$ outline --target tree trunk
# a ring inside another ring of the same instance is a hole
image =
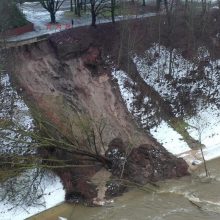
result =
[[[169,55],[169,73],[172,77],[172,70],[173,56],[173,50],[174,49],[170,48]]]
[[[70,11],[73,12],[73,0],[70,0]]]
[[[96,25],[96,14],[94,10],[91,11],[92,17],[92,24],[91,25],[95,27]]]
[[[189,8],[188,7],[188,0],[185,0],[185,9]]]
[[[54,12],[50,12],[51,23],[54,24],[56,23],[56,17]]]
[[[115,23],[115,0],[111,0],[111,13],[112,23]]]
[[[160,9],[161,0],[157,0],[156,3],[156,8],[158,12]]]
[[[86,12],[86,0],[84,0],[84,12]]]
[[[186,16],[188,9],[188,0],[185,0],[184,9],[184,15]]]
[[[203,15],[206,13],[207,9],[207,4],[206,0],[202,0],[202,11]]]
[[[206,0],[202,0],[202,11],[204,15],[206,11]]]
[[[166,0],[164,0],[164,3],[166,12],[167,20],[169,28],[171,28],[171,16],[168,4],[168,1]]]
[[[142,6],[146,6],[146,4],[145,0],[143,0]]]
[[[79,14],[77,12],[77,0],[74,0],[74,4],[75,8],[74,6],[75,15]]]
[[[81,5],[79,0],[77,0],[77,14],[80,18],[81,14]]]

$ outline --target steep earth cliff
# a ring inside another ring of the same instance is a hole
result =
[[[66,169],[56,169],[57,173],[62,179],[66,192],[66,199],[73,201],[86,201],[90,204],[101,204],[100,201],[110,196],[116,195],[126,188],[117,181],[123,179],[142,184],[166,178],[171,178],[186,175],[188,167],[183,159],[178,159],[169,153],[153,138],[139,127],[126,108],[122,100],[117,83],[111,74],[112,70],[119,67],[128,71],[130,62],[125,62],[128,55],[128,47],[132,38],[137,36],[141,33],[136,33],[126,37],[123,33],[121,26],[102,25],[96,29],[88,27],[70,30],[62,33],[53,35],[44,41],[16,48],[11,51],[13,57],[10,68],[12,78],[16,86],[34,112],[40,112],[43,117],[54,125],[69,139],[78,139],[83,149],[86,145],[81,128],[86,120],[95,128],[95,135],[99,134],[100,124],[104,123],[102,137],[97,138],[98,154],[103,155],[110,163],[107,168],[102,165],[86,160],[85,156],[66,154],[54,149],[51,153],[60,159],[65,158],[73,158],[82,164],[95,166]],[[143,34],[139,36],[141,40],[148,29],[136,28]]]

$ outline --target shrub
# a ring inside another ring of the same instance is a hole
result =
[[[1,0],[0,3],[0,31],[2,32],[11,29],[23,26],[27,24],[28,22],[25,17],[25,16],[18,8],[13,0]]]

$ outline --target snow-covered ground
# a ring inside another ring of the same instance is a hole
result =
[[[64,201],[65,192],[59,178],[55,176],[51,177],[51,175],[44,175],[41,180],[40,175],[35,181],[34,186],[38,187],[37,188],[36,196],[32,201],[33,193],[33,187],[31,184],[33,180],[31,172],[30,171],[29,184],[25,184],[25,189],[21,189],[24,191],[18,191],[18,198],[15,198],[15,201],[11,201],[7,202],[7,198],[0,202],[0,220],[23,220],[29,217],[59,204]],[[16,188],[22,187],[22,184],[19,184],[19,180],[22,180],[22,178],[28,178],[24,175],[18,178],[17,183],[18,187]],[[0,195],[4,194],[5,189],[0,187]],[[21,203],[17,203],[19,199],[19,195],[21,198]],[[24,193],[26,193],[28,198],[25,198]],[[30,199],[30,205],[28,203]]]
[[[118,70],[114,70],[112,73],[113,77],[117,80],[120,90],[122,97],[125,102],[127,109],[131,112],[133,108],[133,101],[134,97],[133,92],[130,86],[128,87],[126,87],[126,83],[131,83],[129,84],[133,85],[133,83],[131,79],[129,78],[125,72]]]
[[[9,153],[14,153],[21,154],[28,151],[30,154],[30,149],[28,150],[27,146],[31,141],[30,137],[25,137],[20,134],[16,133],[16,129],[21,126],[25,130],[32,130],[34,126],[33,124],[33,120],[31,116],[28,108],[16,91],[13,89],[9,80],[9,75],[5,73],[0,75],[0,85],[1,89],[0,100],[1,104],[0,111],[0,119],[9,120],[14,123],[9,126],[4,130],[0,129],[0,143],[1,141],[0,149],[0,153],[6,152]],[[26,144],[18,144],[18,140],[23,137]]]
[[[155,44],[150,47],[142,58],[134,55],[133,59],[136,64],[139,73],[146,83],[159,93],[163,99],[169,102],[176,116],[180,116],[178,109],[179,105],[181,105],[181,94],[179,88],[184,88],[185,91],[190,91],[190,96],[195,97],[195,101],[192,97],[195,106],[197,114],[190,117],[186,115],[184,116],[184,120],[188,125],[187,129],[190,135],[196,140],[201,140],[201,143],[205,145],[204,151],[205,159],[209,160],[220,156],[220,112],[218,107],[220,86],[219,81],[219,72],[220,60],[211,60],[209,53],[205,48],[200,48],[198,51],[198,58],[194,62],[184,59],[177,50],[173,50],[172,67],[172,77],[169,73],[169,67],[170,53],[166,47]],[[150,128],[150,133],[170,152],[178,156],[191,158],[187,161],[191,163],[196,160],[199,164],[202,160],[200,150],[193,152],[193,156],[191,150],[180,134],[170,127],[166,121],[162,120],[158,125]],[[127,74],[119,70],[113,70],[112,76],[117,79],[122,97],[128,109],[136,119],[138,114],[140,121],[143,124],[149,116],[144,112],[146,112],[145,108],[149,108],[152,103],[148,103],[151,97],[145,97],[141,108],[137,110],[134,101],[138,91],[133,91],[128,85],[133,85],[132,80],[128,78]],[[207,62],[202,68],[203,68],[204,77],[192,82],[183,80],[195,77],[193,74],[203,74],[197,69],[201,62]],[[203,101],[201,98],[196,98],[197,90],[206,97]],[[205,103],[210,97],[217,101],[213,103]],[[171,83],[175,81],[175,86]],[[169,75],[169,79],[165,77]],[[155,113],[153,111],[150,116]]]
[[[190,149],[186,143],[186,142],[183,141],[181,135],[174,130],[174,129],[169,126],[167,122],[163,121],[158,126],[151,129],[150,132],[168,151],[176,155],[177,155],[186,151],[189,151]]]
[[[188,100],[196,102],[197,106],[200,107],[201,105],[201,99],[194,98],[197,94],[201,93],[208,98],[215,98],[219,96],[220,86],[219,82],[220,78],[219,70],[220,64],[220,60],[211,60],[210,55],[206,48],[200,48],[198,52],[198,56],[194,62],[189,61],[182,57],[178,51],[174,49],[172,52],[172,74],[169,73],[170,67],[169,63],[170,61],[170,51],[166,48],[157,44],[153,44],[153,46],[146,51],[144,57],[139,57],[135,55],[133,59],[137,66],[138,71],[141,76],[147,84],[154,88],[164,99],[170,103],[176,116],[180,116],[179,106],[181,106],[182,98],[181,96],[185,95],[184,91],[187,91],[189,95]],[[200,68],[204,68],[204,76],[200,77],[202,70],[199,70],[198,65],[199,67],[200,63],[206,65]],[[195,78],[197,80],[192,80]]]
[[[189,134],[195,139],[201,141],[201,143],[205,145],[205,148],[203,149],[205,160],[211,160],[220,157],[220,113],[216,106],[210,106],[206,109],[201,110],[196,116],[190,118],[186,121],[189,125],[188,130]],[[201,151],[199,150],[194,151],[190,149],[179,133],[178,133],[165,122],[163,120],[159,126],[151,129],[150,132],[168,151],[180,157],[183,157],[190,165],[194,162],[197,164],[202,163],[202,158]]]
[[[209,108],[201,110],[198,115],[187,120],[187,122],[190,126],[188,127],[188,131],[191,136],[197,140],[201,140],[201,143],[205,145],[205,147],[203,150],[205,159],[208,160],[214,159],[220,156],[220,118],[219,111],[216,107],[210,106]],[[202,162],[201,150],[192,151],[188,146],[183,140],[180,134],[173,130],[167,123],[163,121],[159,126],[151,129],[150,132],[158,141],[162,143],[165,148],[170,152],[180,157],[182,157],[189,161],[186,162],[192,163],[195,160],[197,164]]]

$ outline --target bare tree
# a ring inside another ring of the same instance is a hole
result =
[[[73,12],[73,0],[70,0],[70,11]]]
[[[74,0],[74,9],[75,15],[79,16],[80,17],[81,16],[82,2],[79,0]]]
[[[103,11],[107,9],[108,11],[109,7],[109,1],[107,0],[90,0],[90,6],[92,21],[91,25],[95,27],[96,25],[97,16],[101,14]]]
[[[205,14],[207,9],[207,1],[205,0],[203,0],[201,1],[202,5],[202,13]]]
[[[116,0],[111,0],[111,15],[112,23],[115,23],[115,12],[116,4]]]
[[[202,116],[197,116],[195,121],[195,125],[190,125],[190,127],[196,130],[198,134],[198,140],[201,144],[200,146],[200,150],[202,158],[204,164],[204,168],[206,176],[207,177],[209,177],[209,174],[205,158],[203,150],[204,145],[202,143],[202,137],[203,133],[208,126],[209,124],[210,123],[203,118],[200,117]]]
[[[71,121],[69,125],[72,132],[70,132],[70,136],[63,135],[55,126],[39,117],[35,116],[36,129],[32,130],[27,130],[25,127],[14,122],[10,119],[0,120],[0,140],[2,143],[6,142],[7,144],[0,148],[0,168],[4,169],[6,166],[8,174],[8,168],[12,166],[15,169],[25,170],[27,168],[53,168],[81,166],[79,164],[75,164],[74,160],[69,160],[67,164],[65,162],[62,158],[56,158],[56,155],[52,155],[48,152],[63,152],[70,155],[76,155],[86,157],[96,161],[106,166],[110,166],[110,161],[103,155],[107,148],[107,143],[104,142],[105,129],[107,125],[104,119],[98,120],[97,122],[86,116],[80,115],[78,117]]]
[[[43,7],[44,8],[50,13],[51,23],[56,23],[56,14],[57,12],[60,8],[64,2],[66,0],[40,0],[40,2]]]

